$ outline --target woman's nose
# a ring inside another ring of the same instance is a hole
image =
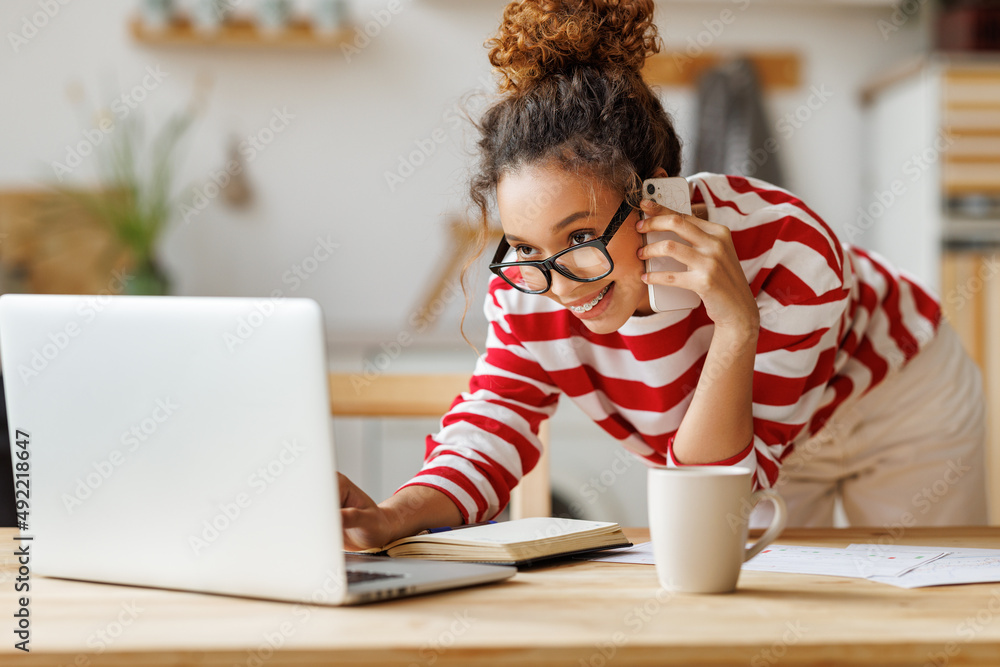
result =
[[[550,292],[554,295],[562,298],[571,294],[576,290],[579,283],[564,276],[556,271],[551,271],[551,283]]]

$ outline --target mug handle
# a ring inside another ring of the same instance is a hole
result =
[[[754,507],[760,501],[766,499],[771,501],[774,506],[775,512],[770,525],[758,540],[750,547],[745,550],[744,562],[752,558],[777,538],[787,525],[787,509],[783,499],[774,489],[760,489],[753,493],[750,499],[750,506]]]

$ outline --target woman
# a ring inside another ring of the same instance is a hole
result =
[[[649,465],[738,465],[755,471],[755,485],[777,487],[790,507],[790,525],[831,525],[836,497],[853,524],[904,525],[986,522],[982,459],[984,423],[980,375],[942,318],[937,300],[880,258],[840,242],[828,226],[795,195],[760,180],[706,173],[689,176],[694,216],[639,202],[641,180],[679,174],[682,150],[670,118],[638,74],[646,57],[659,49],[651,0],[523,0],[508,5],[489,60],[503,76],[502,97],[484,115],[479,126],[480,172],[470,182],[485,228],[490,202],[495,197],[505,243],[497,251],[485,312],[491,325],[485,354],[480,358],[467,393],[443,417],[441,431],[428,437],[425,465],[413,479],[380,505],[341,477],[346,548],[368,548],[435,526],[479,522],[494,517],[507,503],[510,490],[539,458],[538,424],[553,413],[563,392],[621,444]],[[521,266],[506,273],[495,265],[506,262],[539,262],[581,244],[604,257],[607,274],[585,283],[553,270],[553,261],[539,266],[531,280],[521,279]],[[703,304],[692,311],[653,313],[648,300],[648,284],[673,285],[695,291]],[[687,266],[687,272],[644,273],[644,259],[669,255]],[[689,245],[667,242],[644,245],[642,234],[652,230],[676,232]]]

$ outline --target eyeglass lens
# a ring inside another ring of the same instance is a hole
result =
[[[565,272],[579,279],[588,280],[597,278],[611,271],[611,266],[606,256],[600,249],[589,246],[572,249],[561,256],[555,261]],[[518,288],[530,291],[545,290],[547,285],[544,273],[540,268],[529,265],[517,265],[505,267],[501,269],[506,279]]]

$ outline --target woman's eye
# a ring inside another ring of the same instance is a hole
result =
[[[597,238],[593,231],[586,230],[582,230],[573,233],[570,238],[572,244],[576,245],[590,241]]]
[[[526,246],[517,246],[515,249],[517,256],[521,259],[526,259],[530,257],[533,252],[536,252],[533,248]]]

